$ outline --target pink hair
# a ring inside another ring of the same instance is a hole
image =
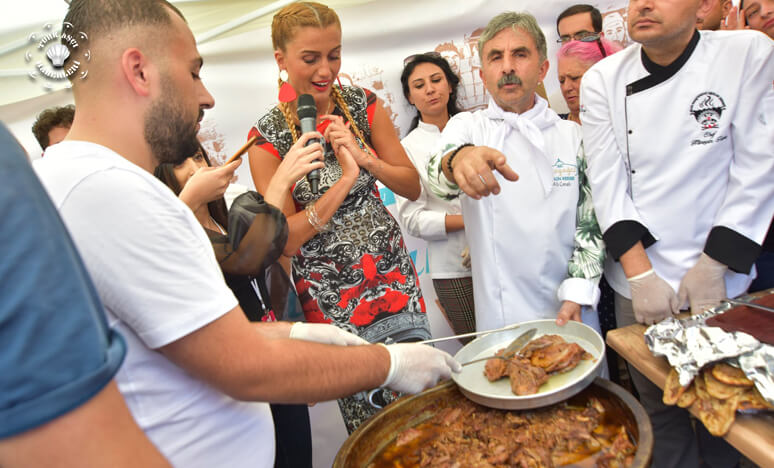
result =
[[[585,42],[574,40],[563,44],[558,53],[558,57],[573,57],[581,61],[592,65],[604,58],[600,50],[599,45],[596,41],[590,42]],[[608,56],[623,49],[616,43],[600,38],[602,46]]]

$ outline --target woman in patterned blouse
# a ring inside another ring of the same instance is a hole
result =
[[[324,136],[324,168],[320,170],[319,191],[315,194],[306,178],[299,180],[291,190],[292,198],[282,207],[288,221],[289,235],[284,254],[292,258],[292,274],[306,320],[312,322],[332,323],[371,342],[416,341],[430,338],[429,324],[415,269],[398,225],[381,201],[377,180],[397,194],[413,200],[420,195],[418,175],[401,146],[391,121],[380,101],[368,90],[336,83],[341,64],[341,27],[336,12],[319,3],[304,2],[292,4],[280,10],[272,20],[272,37],[275,58],[280,70],[280,103],[256,121],[248,136],[259,135],[258,141],[249,152],[250,169],[258,192],[265,190],[277,167],[296,141],[309,137],[300,133],[295,95],[309,94],[314,98],[318,115],[317,131]],[[397,395],[378,389],[338,401],[349,432]]]

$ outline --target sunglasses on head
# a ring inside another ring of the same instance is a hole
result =
[[[583,31],[572,35],[568,35],[560,36],[557,42],[561,44],[564,44],[573,40],[589,43],[592,42],[596,42],[601,54],[603,58],[607,57],[607,54],[605,50],[601,41],[601,34]]]
[[[407,57],[403,61],[403,65],[404,67],[421,57],[425,57],[442,58],[441,54],[437,52],[433,51],[417,54],[413,54]]]

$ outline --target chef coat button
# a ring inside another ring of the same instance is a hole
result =
[[[632,174],[636,174],[636,170],[632,169],[631,172]]]
[[[628,130],[628,133],[631,134],[634,132],[632,130]]]

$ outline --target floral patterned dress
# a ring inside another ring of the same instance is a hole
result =
[[[415,269],[406,247],[398,224],[382,203],[374,176],[362,167],[357,181],[330,221],[329,228],[306,242],[295,255],[292,262],[293,278],[307,321],[334,324],[371,342],[387,342],[417,341],[430,338],[430,330],[424,302]],[[259,133],[257,145],[279,158],[283,158],[294,142],[281,111],[276,106],[257,121],[249,136]],[[396,398],[392,392],[382,390],[375,392],[364,392],[338,401],[349,432],[377,411],[375,404],[382,406]],[[341,178],[342,171],[331,147],[325,144],[325,167],[320,170],[319,194],[313,195],[306,179],[299,180],[291,191],[298,210],[317,199]],[[344,87],[341,92],[353,117],[370,147],[370,129],[377,97],[370,91],[354,87]],[[317,127],[323,134],[327,121]],[[343,116],[341,110],[337,107],[333,113]]]

